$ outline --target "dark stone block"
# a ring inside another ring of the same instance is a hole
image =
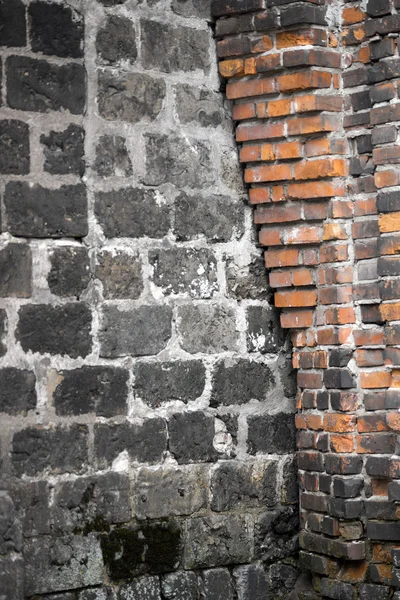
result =
[[[32,371],[18,369],[13,367],[5,367],[0,370],[0,412],[7,413],[13,415],[22,414],[26,415],[27,411],[34,409],[36,406],[36,393],[35,388],[36,378]]]
[[[254,534],[255,540],[255,558],[261,559],[268,562],[275,562],[282,559],[293,556],[297,556],[298,552],[298,544],[299,518],[297,505],[272,512],[265,512],[257,516],[255,522]]]
[[[372,150],[371,135],[363,135],[356,137],[357,150],[359,154],[369,153],[373,151]]]
[[[248,324],[247,335],[247,346],[248,352],[276,353],[283,348],[285,336],[280,326],[278,312],[271,307],[257,306],[249,306],[247,309],[247,320]]]
[[[138,308],[127,311],[120,311],[117,306],[110,305],[104,307],[101,329],[99,334],[101,347],[100,352],[101,356],[110,358],[129,355],[138,356],[155,355],[165,348],[171,336],[172,309],[168,306],[162,305],[139,306]]]
[[[8,222],[8,231],[15,236],[44,238],[49,237],[53,238],[72,237],[80,238],[86,236],[88,231],[87,218],[87,207],[86,190],[84,184],[72,185],[64,185],[57,189],[45,188],[38,184],[31,184],[27,182],[15,182],[7,183],[4,199]]]
[[[281,26],[284,27],[291,25],[297,25],[306,23],[324,25],[326,24],[326,7],[319,7],[304,3],[299,3],[299,4],[281,9]]]
[[[20,556],[15,557],[7,556],[0,556],[0,575],[2,600],[24,600],[25,597],[24,592],[24,559]]]
[[[284,598],[286,594],[290,594],[290,592],[296,588],[296,582],[299,576],[299,571],[294,566],[281,562],[283,563],[277,563],[271,566],[269,570],[269,577],[271,585],[271,589],[272,593],[275,593],[277,598],[281,597]],[[253,599],[255,595],[249,595],[249,600]],[[262,594],[262,585],[259,589],[261,594]],[[260,574],[262,582],[262,571]],[[264,597],[261,595],[260,600]]]
[[[233,583],[231,575],[228,569],[220,568],[215,569],[201,571],[199,582],[200,596],[202,600],[233,600]]]
[[[48,469],[56,473],[73,472],[79,472],[87,464],[88,452],[88,428],[83,425],[73,425],[69,427],[47,427],[40,426],[27,428],[14,434],[11,457],[15,473],[19,476],[23,474],[31,476]]]
[[[214,373],[212,383],[213,387],[210,404],[213,408],[222,405],[239,405],[247,403],[251,400],[255,399],[261,401],[265,401],[267,393],[275,386],[275,378],[269,367],[263,363],[241,359],[237,360],[231,359],[227,359],[218,364]]]
[[[206,415],[199,411],[198,412],[182,413],[177,413],[170,418],[168,426],[169,432],[169,449],[179,464],[195,462],[208,462],[216,459],[216,453],[213,446],[213,442],[215,431],[213,417]]]
[[[15,120],[0,120],[0,173],[4,174],[21,175],[28,174],[30,169],[30,155],[29,128],[28,124]]]
[[[16,334],[17,339],[25,352],[31,351],[43,354],[68,355],[74,358],[87,356],[91,352],[92,341],[90,332],[92,316],[88,306],[82,303],[70,303],[56,307],[45,305],[23,305],[19,311],[19,321]]]
[[[135,188],[127,188],[105,192],[99,192],[96,196],[95,213],[106,237],[129,237],[138,238],[142,237],[161,238],[168,233],[170,225],[170,218],[169,209],[166,205],[160,204],[154,191]]]
[[[30,39],[33,52],[40,52],[46,55],[53,55],[65,58],[79,58],[83,56],[83,36],[84,32],[83,21],[79,14],[68,6],[40,1],[35,1],[29,5],[28,11],[30,26]]]
[[[352,107],[355,112],[368,109],[372,106],[369,90],[365,90],[367,91],[358,92],[351,94],[350,97]]]
[[[99,468],[104,468],[110,466],[119,455],[126,450],[133,461],[155,464],[160,462],[163,455],[167,448],[167,430],[165,420],[158,418],[145,420],[141,425],[130,424],[126,423],[109,425],[103,424],[95,424],[95,438],[94,445],[96,460]]]
[[[284,463],[283,474],[282,488],[281,493],[282,497],[281,499],[283,504],[295,504],[298,502],[299,492],[298,473],[297,462],[295,458],[293,459],[290,458]],[[321,475],[320,477],[320,483],[321,481]],[[320,487],[321,489],[321,482]]]
[[[348,348],[339,348],[330,350],[329,355],[329,367],[346,367],[351,359],[353,355],[353,350]]]
[[[173,12],[184,17],[196,17],[201,19],[205,19],[211,22],[211,7],[210,0],[172,0],[172,4],[171,7]]]
[[[134,63],[137,57],[136,38],[132,20],[116,16],[110,16],[107,20],[103,28],[99,30],[96,40],[96,48],[99,56],[105,61],[112,64],[122,59]]]
[[[212,0],[211,9],[212,7],[212,15],[215,17],[227,16],[233,14],[250,12],[259,10],[265,8],[266,4],[265,0],[229,0],[229,2],[225,0]]]
[[[321,593],[326,597],[333,600],[352,600],[355,595],[355,590],[351,584],[338,581],[331,579],[324,578],[321,582]]]
[[[26,45],[26,25],[25,4],[20,0],[0,0],[0,46],[17,47],[21,47]]]
[[[96,149],[96,156],[94,168],[99,176],[104,177],[116,176],[123,177],[131,176],[133,172],[132,165],[126,146],[126,138],[114,135],[105,135],[100,137]]]
[[[85,366],[79,369],[59,372],[57,378],[59,382],[53,393],[53,398],[56,414],[64,416],[86,414],[92,412],[99,416],[107,417],[126,414],[127,410],[128,380],[128,372],[123,369],[104,366]]]
[[[19,484],[10,488],[10,494],[14,502],[24,537],[36,537],[50,533],[49,502],[50,489],[46,481],[37,481],[35,482],[25,483]]]
[[[78,600],[117,600],[117,593],[113,588],[109,587],[102,587],[100,588],[83,590],[79,592],[78,596]],[[76,600],[74,598],[70,600]],[[47,600],[52,600],[51,598]],[[68,598],[64,600],[69,600]],[[57,600],[56,598],[53,600]]]
[[[51,64],[44,60],[38,60],[20,56],[13,56],[7,59],[7,102],[10,107],[16,109],[43,113],[52,110],[56,111],[64,109],[69,111],[73,114],[83,114],[86,100],[86,79],[84,67],[76,63],[72,63],[60,66]]]
[[[13,501],[9,495],[4,491],[0,496],[0,554],[6,554],[13,551],[21,552],[22,548],[22,539],[21,526],[19,522]]]
[[[141,577],[128,584],[121,585],[119,599],[122,600],[131,600],[133,597],[141,600],[161,600],[159,579],[156,577]]]
[[[296,437],[295,430],[294,415],[281,412],[273,415],[260,415],[248,417],[248,447],[250,454],[254,455],[258,453],[273,453],[282,454],[294,452],[296,445]]]
[[[198,600],[198,586],[196,573],[183,571],[164,575],[161,579],[161,585],[162,597],[166,600]]]
[[[389,587],[385,586],[370,584],[362,584],[359,591],[360,593],[360,600],[387,600],[389,597],[389,591],[390,591]]]
[[[329,498],[328,502],[329,514],[334,517],[345,519],[357,519],[363,514],[364,510],[364,502],[361,500],[353,500],[338,498]]]
[[[229,296],[238,299],[259,299],[264,300],[268,298],[269,293],[268,280],[264,262],[261,255],[256,254],[252,256],[250,264],[243,267],[235,263],[233,258],[227,257],[226,276],[228,292]]]
[[[366,11],[369,16],[374,17],[378,17],[383,15],[390,14],[391,7],[390,4],[390,0],[368,0]]]
[[[253,565],[248,565],[237,567],[234,571],[234,575],[236,579],[238,591],[241,599],[246,600],[263,600],[269,597],[270,590],[270,586],[267,580],[266,574],[262,565],[255,564]]]
[[[87,249],[75,246],[65,247],[52,248],[49,253],[51,268],[47,278],[49,287],[52,293],[58,296],[67,297],[75,296],[78,298],[87,287],[90,281],[90,264]]]
[[[45,163],[44,164],[44,170],[52,174],[68,174],[73,173],[81,176],[85,173],[84,150],[84,129],[71,123],[66,130],[59,132],[51,131],[48,136],[41,135],[40,141],[44,148]]]
[[[26,244],[16,244],[12,243],[7,245],[4,249],[0,250],[0,297],[12,297],[29,298],[32,293],[32,259],[30,247]]]
[[[187,403],[201,396],[204,390],[206,373],[204,365],[201,361],[182,361],[179,360],[171,362],[146,362],[136,363],[134,368],[135,382],[135,395],[149,405],[155,408],[160,406],[165,403],[178,400]]]
[[[142,266],[139,253],[130,254],[119,250],[104,251],[96,255],[96,263],[95,276],[102,282],[103,288],[103,296],[107,299],[135,299],[139,298],[143,290]]]

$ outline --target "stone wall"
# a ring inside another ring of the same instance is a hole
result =
[[[196,600],[220,600],[288,597],[296,581],[297,488],[293,457],[295,447],[293,382],[288,346],[271,302],[261,253],[257,246],[233,136],[230,105],[221,94],[209,1],[193,0],[0,0],[1,113],[0,128],[1,219],[0,254],[0,406],[1,416],[0,541],[0,600],[20,600],[29,597],[57,600]]]

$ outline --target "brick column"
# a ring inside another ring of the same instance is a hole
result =
[[[400,214],[400,171],[393,165],[400,163],[397,126],[391,121],[400,121],[397,80],[400,70],[396,40],[400,27],[399,1],[370,0],[365,13],[360,2],[253,0],[214,0],[220,74],[227,79],[226,94],[233,102],[237,141],[261,246],[265,246],[265,261],[283,327],[291,330],[294,366],[298,369],[298,459],[301,506],[300,560],[303,568],[313,573],[314,587],[325,599],[385,599],[400,582],[397,569],[392,572],[392,550],[400,541],[398,514],[400,463],[395,432],[400,432],[399,406],[400,364],[400,320],[399,248]],[[400,565],[394,549],[394,565]]]

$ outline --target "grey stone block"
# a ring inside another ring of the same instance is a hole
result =
[[[213,306],[205,305],[188,305],[179,307],[178,312],[178,329],[180,336],[182,348],[190,353],[196,353],[200,352],[207,353],[221,352],[231,350],[235,351],[238,347],[238,332],[236,328],[236,315],[233,309],[227,306],[219,305]]]
[[[51,263],[51,267],[47,279],[49,287],[52,293],[58,296],[65,297],[75,296],[78,298],[87,287],[91,279],[89,258],[87,250],[84,248],[73,246],[67,246],[50,249],[49,253],[49,258]]]
[[[226,273],[227,287],[229,296],[238,299],[264,300],[267,299],[269,292],[267,276],[264,262],[261,255],[253,255],[250,264],[246,266],[240,266],[236,264],[234,258],[226,257]],[[258,333],[259,327],[256,322],[252,327],[248,313],[249,330],[255,329]]]
[[[255,564],[249,565],[238,567],[234,570],[234,575],[237,581],[238,597],[239,600],[266,600],[270,597],[269,592],[269,587],[266,575],[262,565]]]
[[[17,120],[0,120],[0,173],[16,175],[28,174],[30,169],[30,154],[29,131],[29,125]]]
[[[352,600],[355,596],[355,590],[351,584],[325,578],[321,582],[321,591],[322,595],[333,600]]]
[[[21,527],[13,501],[6,491],[0,491],[0,554],[6,554],[11,551],[21,552],[22,547],[22,536]]]
[[[100,29],[96,38],[96,47],[99,57],[106,62],[112,64],[123,59],[124,61],[135,62],[137,55],[136,38],[133,23],[130,19],[112,15],[107,20],[103,28]]]
[[[84,149],[84,140],[85,134],[83,128],[71,123],[65,131],[51,131],[48,136],[41,134],[40,141],[44,148],[44,155],[45,159],[44,166],[44,170],[52,174],[68,174],[72,173],[82,176],[85,172]]]
[[[298,510],[297,506],[291,506],[280,510],[263,513],[256,517],[254,530],[255,544],[255,556],[267,562],[272,562],[293,556],[297,556],[298,550],[298,532],[300,527]]]
[[[141,73],[127,73],[123,75],[115,75],[107,71],[100,71],[98,78],[98,103],[100,116],[109,121],[122,121],[130,123],[137,123],[141,121],[153,122],[161,112],[166,92],[166,85],[162,79],[157,79]]]
[[[172,309],[165,305],[158,305],[142,306],[129,311],[120,311],[117,306],[108,305],[104,307],[101,328],[99,336],[101,345],[100,355],[109,358],[128,355],[138,356],[155,355],[165,348],[171,336]]]
[[[284,344],[285,336],[280,326],[279,320],[279,316],[276,310],[270,307],[258,306],[250,306],[247,310],[247,320],[248,326],[246,339],[248,352],[259,352],[263,354],[268,353],[276,353],[280,351]]]
[[[4,249],[0,250],[0,297],[16,297],[29,298],[32,293],[32,257],[30,247],[26,244],[20,244],[10,243]]]
[[[195,462],[206,462],[214,460],[216,455],[213,445],[214,433],[215,433],[213,417],[205,415],[203,412],[197,411],[188,413],[175,413],[170,419],[168,424],[169,436],[169,450],[180,464]]]
[[[294,414],[278,413],[273,415],[256,415],[248,417],[248,447],[250,454],[265,453],[275,453],[282,454],[294,452],[296,447],[296,436],[294,420]]]
[[[245,359],[226,359],[218,364],[213,375],[212,384],[212,393],[210,403],[211,407],[217,407],[223,405],[240,405],[245,404],[252,400],[264,401],[268,392],[275,386],[275,378],[269,367],[265,364]]]
[[[99,176],[104,177],[116,176],[121,177],[127,177],[133,174],[132,163],[126,145],[126,140],[123,136],[109,135],[104,135],[99,138],[96,148],[96,155],[94,168]]]
[[[44,481],[35,481],[37,482],[21,483],[10,488],[10,494],[14,502],[24,537],[35,537],[48,534],[50,533],[49,498],[50,492],[48,488],[48,484]]]
[[[196,574],[192,572],[176,572],[161,577],[161,585],[162,597],[166,600],[198,600],[198,587]]]
[[[228,569],[220,568],[202,571],[200,575],[200,596],[202,600],[232,600],[233,596],[233,583],[232,578]]]
[[[9,556],[7,557],[0,557],[0,579],[1,583],[0,596],[0,600],[24,600],[25,597],[24,592],[24,578],[25,574],[24,569],[24,561],[20,556],[16,557]]]
[[[386,586],[370,584],[362,584],[360,587],[360,600],[386,600],[389,596],[390,588]]]
[[[107,299],[135,299],[139,298],[143,290],[142,268],[139,253],[126,253],[119,250],[114,251],[103,251],[96,256],[96,263],[95,276],[102,282],[103,288],[103,296]]]
[[[0,368],[0,412],[7,413],[13,415],[21,414],[26,415],[27,411],[35,409],[37,400],[35,387],[36,381],[35,374],[31,371],[19,369],[12,367]]]
[[[281,563],[277,563],[271,566],[269,570],[270,590],[278,598],[286,598],[288,594],[294,590],[296,585],[296,582],[299,576],[299,570],[294,566],[283,562]],[[264,594],[267,592],[268,588],[264,588]],[[262,585],[260,588],[260,592],[262,592]]]
[[[142,467],[138,472],[134,487],[135,493],[135,514],[138,519],[156,519],[170,516],[189,515],[194,513],[205,507],[207,503],[208,474],[204,466],[197,466],[176,468],[163,467],[151,469]]]
[[[121,586],[120,593],[120,600],[161,600],[159,577],[141,577],[128,584]]]
[[[5,309],[0,309],[0,356],[4,356],[5,355],[7,351],[6,338],[5,339],[8,324],[7,317],[7,315]]]
[[[117,596],[115,591],[109,587],[103,587],[101,588],[85,590],[78,593],[78,600],[117,600]]]
[[[183,84],[176,86],[175,90],[176,102],[176,106],[180,122],[184,124],[193,122],[204,127],[217,127],[222,124],[225,128],[231,127],[231,119],[228,111],[228,107],[224,105],[224,100],[222,94],[203,88]]]
[[[25,567],[25,589],[29,590],[29,594],[42,594],[103,584],[103,561],[99,542],[94,534],[89,534],[85,537],[77,536],[68,536],[57,538],[43,538],[27,542],[24,549]]]
[[[211,4],[210,0],[172,0],[171,9],[172,7],[173,12],[184,17],[198,17],[198,18],[211,20]]]
[[[149,251],[149,261],[153,271],[152,279],[154,284],[162,289],[165,295],[185,293],[194,298],[212,298],[219,288],[217,280],[217,262],[214,254],[207,249],[200,249],[196,250],[184,248],[172,248]]]

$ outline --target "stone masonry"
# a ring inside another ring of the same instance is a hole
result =
[[[289,344],[273,304],[234,141],[231,104],[222,94],[209,0],[0,0],[0,170],[1,222],[0,251],[0,600],[235,600],[292,599],[297,580],[298,492],[295,461],[295,391]]]

